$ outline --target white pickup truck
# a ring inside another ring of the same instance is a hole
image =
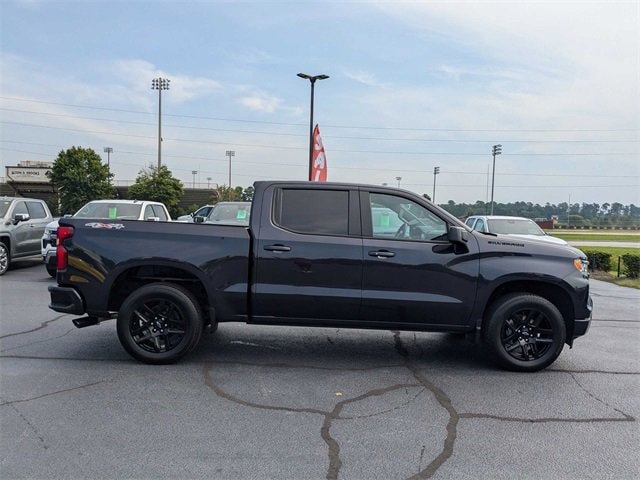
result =
[[[134,200],[95,200],[86,204],[72,216],[78,218],[143,220],[148,221],[173,221],[165,205],[158,202]],[[46,225],[41,244],[41,252],[47,271],[54,278],[56,274],[56,253],[58,221],[56,220]]]

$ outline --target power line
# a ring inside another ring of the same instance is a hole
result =
[[[470,129],[436,128],[396,127],[365,126],[325,124],[325,127],[348,129],[384,130],[442,132],[534,132],[545,133],[568,132],[635,132],[640,131],[638,128],[619,129]],[[147,115],[155,115],[151,112],[83,105],[62,103],[3,96],[0,96],[0,99],[51,105],[119,112],[140,114]],[[306,126],[306,124],[240,119],[218,117],[172,114],[164,114],[168,117],[202,119],[232,122],[264,124],[286,126]]]

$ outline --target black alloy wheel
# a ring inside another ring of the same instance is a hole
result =
[[[562,351],[566,337],[566,327],[564,319],[555,305],[546,299],[536,295],[521,293],[513,293],[498,299],[488,312],[484,329],[484,337],[494,359],[503,367],[510,370],[531,372],[541,370],[555,361]]]
[[[146,363],[163,364],[176,362],[196,346],[200,338],[202,330],[202,320],[198,303],[189,291],[177,285],[165,283],[155,283],[138,288],[125,300],[118,314],[117,330],[120,341],[127,352],[135,358]]]

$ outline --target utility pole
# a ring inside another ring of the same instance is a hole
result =
[[[494,215],[494,193],[495,171],[495,160],[496,156],[502,154],[502,145],[498,144],[493,146],[492,150],[493,160],[492,182],[491,191],[491,208],[490,215]]]
[[[440,172],[440,167],[434,167],[434,173],[433,171],[434,179],[433,190],[432,203],[436,204],[435,203],[436,182],[436,177]]]
[[[158,155],[158,163],[157,167],[159,172],[161,165],[161,145],[162,141],[161,132],[161,106],[162,90],[169,90],[170,79],[159,77],[152,79],[152,90],[158,90]]]
[[[322,80],[330,78],[329,76],[324,74],[312,76],[304,73],[298,73],[297,76],[301,78],[309,80],[311,85],[310,115],[310,125],[309,148],[308,175],[308,180],[311,181],[312,179],[312,169],[313,147],[313,128],[314,106],[314,85],[317,80]]]
[[[398,183],[397,184],[398,188],[400,188],[400,183],[402,179],[402,177],[398,176],[396,177],[395,177]]]
[[[228,173],[229,179],[228,177],[229,187],[228,196],[228,200],[231,200],[231,189],[232,189],[231,185],[232,179],[231,174],[232,162],[232,157],[235,156],[235,151],[231,150],[226,150],[225,155],[229,157],[229,169]]]
[[[192,170],[193,179],[192,184],[192,189],[195,189],[195,177],[197,173],[198,175],[198,171],[196,170]]]
[[[212,179],[212,177],[208,177],[206,178],[207,180],[207,189],[210,189],[210,182]]]

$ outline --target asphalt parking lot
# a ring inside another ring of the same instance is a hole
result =
[[[224,323],[213,336],[205,336],[197,350],[176,366],[147,366],[131,360],[117,341],[114,321],[78,331],[67,316],[49,310],[47,286],[53,283],[40,262],[21,262],[0,279],[0,398],[1,442],[0,477],[5,478],[90,478],[353,479],[602,478],[631,479],[640,477],[640,314],[640,291],[592,280],[595,311],[591,330],[549,368],[533,375],[500,371],[488,361],[483,348],[455,335],[382,331],[251,326]]]

